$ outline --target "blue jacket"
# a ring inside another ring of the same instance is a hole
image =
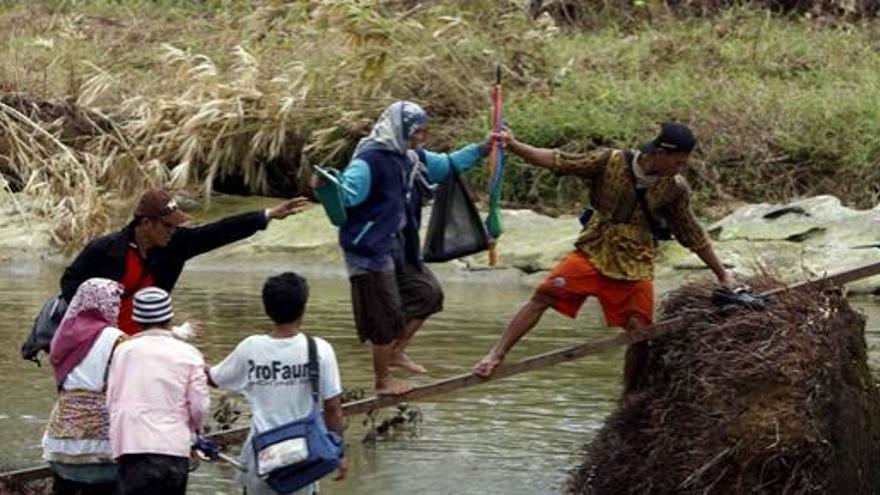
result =
[[[395,244],[402,241],[405,260],[416,265],[421,263],[419,235],[422,202],[428,192],[424,182],[439,183],[450,177],[451,166],[461,173],[473,167],[483,155],[480,144],[471,144],[451,154],[434,153],[429,151],[418,151],[419,158],[426,168],[422,171],[415,170],[415,165],[407,157],[391,151],[375,148],[366,150],[355,157],[343,173],[342,181],[351,192],[346,192],[344,198],[347,208],[347,222],[340,228],[339,237],[340,245],[348,252],[370,259],[380,259],[394,252]],[[423,178],[413,177],[413,173],[421,174]]]
[[[398,242],[396,234],[409,223],[407,201],[407,180],[412,168],[405,157],[393,152],[377,149],[370,149],[360,154],[358,158],[366,163],[369,169],[372,185],[365,199],[357,206],[347,209],[347,221],[340,227],[339,238],[341,246],[347,251],[369,258],[374,258],[392,253],[393,243]]]

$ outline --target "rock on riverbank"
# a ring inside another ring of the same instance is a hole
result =
[[[833,196],[818,196],[783,205],[759,204],[746,206],[707,228],[714,239],[721,259],[735,271],[746,276],[766,272],[785,281],[804,279],[880,260],[880,206],[870,210],[856,210],[845,207]],[[292,219],[271,223],[268,229],[246,240],[197,258],[189,265],[190,269],[206,268],[245,269],[262,266],[284,266],[308,272],[344,276],[335,229],[326,219],[318,204]],[[498,244],[502,269],[486,270],[486,254],[431,266],[443,278],[463,278],[476,281],[517,281],[530,286],[536,284],[561,256],[571,250],[579,229],[577,218],[570,216],[552,218],[527,210],[506,210],[503,215],[505,231]],[[0,270],[18,268],[25,264],[48,262],[61,264],[65,261],[51,245],[50,223],[32,215],[22,215],[11,201],[5,199],[0,206]],[[663,242],[659,248],[656,277],[659,293],[693,280],[710,276],[698,258],[674,242]],[[193,203],[190,209],[197,223],[233,213],[268,207],[277,201],[271,198],[216,196],[207,207]],[[880,293],[880,276],[851,284],[850,290],[860,293]],[[426,209],[425,224],[429,213]]]

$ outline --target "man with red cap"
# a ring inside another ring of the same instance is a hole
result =
[[[193,227],[182,226],[190,219],[169,193],[160,189],[151,189],[142,195],[135,209],[132,221],[121,230],[96,239],[89,243],[65,271],[61,279],[62,298],[69,302],[81,283],[89,278],[102,277],[120,282],[124,287],[119,317],[119,327],[129,335],[139,332],[139,327],[132,319],[132,295],[144,287],[157,286],[171,293],[187,260],[214,249],[248,237],[265,228],[270,220],[287,218],[307,204],[307,198],[299,197],[283,201],[273,208],[231,216],[209,224]]]

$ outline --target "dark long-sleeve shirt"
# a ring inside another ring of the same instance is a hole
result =
[[[233,242],[249,237],[258,231],[266,228],[268,220],[264,211],[258,211],[228,217],[212,223],[194,227],[181,227],[176,230],[168,245],[150,250],[143,262],[155,286],[171,292],[179,277],[186,261],[196,256]],[[127,254],[134,240],[134,225],[129,225],[121,230],[96,239],[88,244],[65,271],[60,281],[63,298],[69,302],[82,282],[93,277],[101,277],[121,281],[125,275]]]

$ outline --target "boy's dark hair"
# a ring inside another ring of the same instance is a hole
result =
[[[264,284],[262,291],[262,296],[265,312],[277,325],[294,322],[303,315],[309,294],[308,282],[301,276],[292,272],[286,272],[268,278]]]

